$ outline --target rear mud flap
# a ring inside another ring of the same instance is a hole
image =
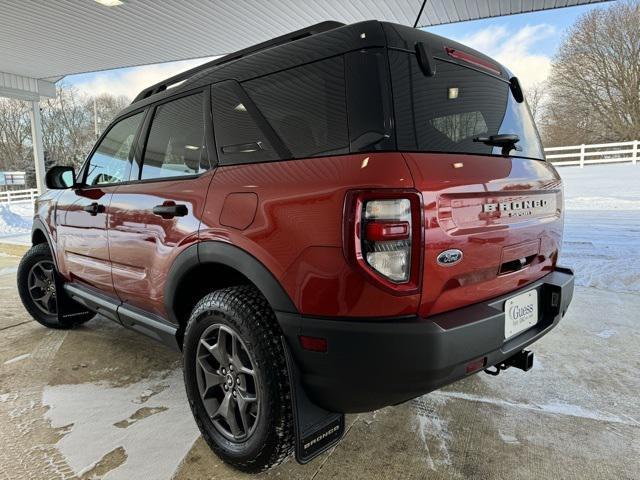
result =
[[[96,314],[90,311],[83,305],[70,298],[64,288],[64,283],[56,271],[55,275],[56,295],[58,318],[58,322],[63,325],[75,324],[91,318]]]
[[[283,348],[285,353],[290,382],[292,407],[294,420],[295,442],[295,457],[299,464],[305,464],[337,444],[343,436],[345,429],[345,417],[343,413],[330,412],[318,406],[309,399],[301,382],[301,374],[290,352],[286,340],[282,338]]]

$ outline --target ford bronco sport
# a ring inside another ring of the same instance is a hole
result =
[[[404,26],[370,21],[351,25],[326,22],[221,58],[145,89],[105,130],[77,175],[71,167],[56,166],[47,173],[48,191],[38,199],[33,228],[33,247],[22,260],[17,277],[21,298],[30,314],[48,328],[72,328],[98,314],[182,350],[188,400],[204,439],[222,459],[242,470],[255,472],[280,462],[294,450],[299,461],[306,462],[339,440],[344,430],[344,413],[369,411],[409,400],[482,370],[496,374],[509,366],[529,370],[533,357],[526,347],[550,331],[565,313],[573,295],[573,272],[557,266],[563,227],[562,185],[558,174],[546,160],[519,82],[503,65],[454,41]]]

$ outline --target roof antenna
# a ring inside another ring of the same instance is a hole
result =
[[[418,24],[420,18],[423,12],[427,0],[423,0],[420,10],[418,14],[414,23],[413,28],[416,28]]]

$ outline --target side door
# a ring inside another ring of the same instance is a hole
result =
[[[61,274],[69,281],[85,284],[115,297],[112,279],[107,234],[107,227],[112,197],[119,184],[128,181],[134,156],[138,133],[143,123],[144,110],[127,116],[113,124],[99,141],[79,174],[79,187],[65,191],[59,198],[56,209],[58,266]]]
[[[109,221],[109,246],[113,279],[116,293],[125,305],[164,317],[163,293],[168,273],[175,259],[183,250],[197,241],[199,227],[207,192],[213,173],[210,169],[210,152],[214,152],[209,92],[204,90],[192,92],[165,100],[153,106],[145,124],[139,143],[139,161],[133,163],[130,181],[120,186],[112,196]]]

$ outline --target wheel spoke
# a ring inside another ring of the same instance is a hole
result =
[[[54,272],[53,268],[50,268],[48,269],[41,266],[41,269],[46,279],[50,280],[52,283],[54,279]]]
[[[247,408],[249,404],[241,400],[241,396],[238,396],[237,403],[242,425],[243,431],[248,432],[250,428],[249,421],[247,417]]]
[[[48,305],[52,295],[52,293],[51,291],[47,291],[43,297],[41,297],[40,301],[43,305],[44,306],[48,308]]]
[[[44,281],[42,280],[34,273],[32,276],[33,281],[33,285],[29,289],[32,290],[36,288],[43,289],[45,286]]]
[[[48,292],[45,290],[43,290],[41,294],[38,296],[34,296],[36,295],[32,294],[31,297],[35,302],[42,302],[44,298],[48,295]]]
[[[202,357],[198,359],[198,364],[202,373],[203,384],[200,389],[202,398],[207,398],[210,394],[212,388],[220,385],[224,383],[225,378],[217,373],[207,362],[206,357]]]
[[[238,404],[242,403],[244,405],[255,402],[257,401],[257,397],[256,395],[245,393],[247,392],[240,391],[237,398],[238,398]]]
[[[212,416],[213,419],[220,417],[227,419],[229,412],[231,408],[230,404],[231,400],[231,393],[226,393],[222,401]]]
[[[235,412],[237,408],[237,403],[233,397],[230,401],[230,405],[229,414],[226,420],[229,426],[234,437],[238,438],[247,432],[242,430],[238,424]]]
[[[229,356],[227,352],[226,341],[226,332],[219,328],[218,332],[218,336],[216,344],[211,348],[211,352],[220,365],[227,367],[229,364]]]

